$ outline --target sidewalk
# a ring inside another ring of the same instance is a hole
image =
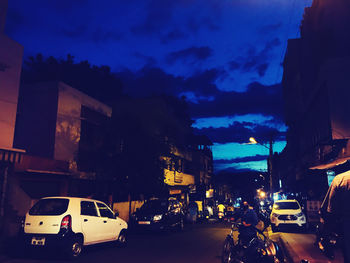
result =
[[[340,250],[335,251],[335,259],[331,260],[324,256],[314,244],[315,240],[315,235],[311,234],[282,233],[279,233],[280,242],[285,249],[288,257],[291,263],[300,263],[301,259],[305,259],[309,261],[309,263],[343,263],[343,258]]]

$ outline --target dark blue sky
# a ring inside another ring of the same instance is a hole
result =
[[[41,53],[47,56],[64,57],[69,53],[75,57],[76,61],[87,60],[93,64],[110,66],[123,80],[126,92],[133,95],[146,95],[154,93],[166,93],[178,96],[186,95],[191,107],[191,113],[199,133],[206,133],[214,142],[213,150],[216,169],[266,169],[266,157],[268,150],[261,146],[244,144],[251,135],[263,142],[272,131],[275,135],[275,150],[280,151],[284,146],[284,132],[286,128],[283,122],[282,92],[280,84],[283,71],[281,66],[288,39],[298,37],[304,6],[311,6],[311,0],[106,0],[99,1],[90,0],[9,0],[9,6],[6,33],[24,46],[25,56]]]

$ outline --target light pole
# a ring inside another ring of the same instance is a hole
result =
[[[268,165],[269,182],[271,198],[274,196],[272,196],[273,192],[273,185],[272,170],[272,166],[273,148],[273,142],[272,137],[269,142],[269,146],[267,146],[263,144],[258,142],[254,137],[250,137],[249,140],[250,144],[258,144],[262,146],[263,146],[269,150]]]

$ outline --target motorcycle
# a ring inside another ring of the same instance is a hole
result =
[[[327,229],[326,231],[324,222],[320,222],[316,227],[316,231],[315,232],[316,236],[316,240],[315,244],[318,248],[327,258],[331,259],[331,260],[335,258],[335,254],[334,252],[337,246],[339,246],[340,238],[338,234],[334,231]]]
[[[274,242],[270,239],[264,234],[265,228],[262,230],[255,228],[257,235],[252,238],[249,242],[244,244],[239,238],[235,241],[234,237],[234,233],[239,231],[239,229],[243,225],[240,223],[236,223],[236,222],[232,224],[231,231],[227,236],[224,242],[222,254],[222,263],[280,263],[285,262],[283,253],[280,247]]]

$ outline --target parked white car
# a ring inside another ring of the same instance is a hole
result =
[[[122,245],[126,245],[127,239],[127,223],[116,215],[112,211],[106,204],[100,201],[84,198],[62,197],[48,197],[39,200],[28,212],[23,223],[23,240],[25,245],[29,247],[42,247],[62,249],[69,257],[74,258],[78,257],[81,253],[84,246],[103,242],[116,241]]]
[[[270,216],[272,231],[277,231],[280,226],[285,225],[293,225],[297,226],[301,228],[306,228],[306,219],[305,215],[302,211],[301,207],[297,200],[292,199],[294,200],[279,200],[274,202],[273,208]]]

